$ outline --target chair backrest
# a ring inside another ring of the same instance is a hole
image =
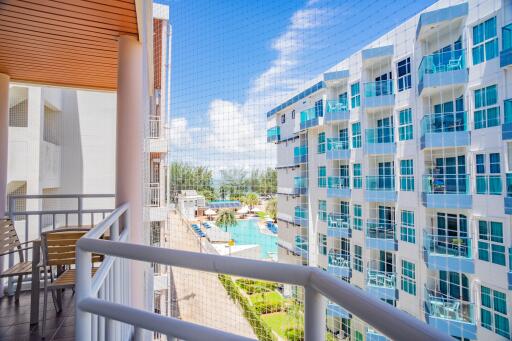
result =
[[[18,252],[21,263],[24,261],[24,256],[21,247],[20,241],[16,232],[15,226],[12,221],[8,218],[0,219],[0,255],[18,248]]]
[[[41,243],[43,251],[43,258],[44,264],[49,266],[60,265],[72,265],[76,264],[76,242],[87,233],[89,229],[63,229],[59,230],[55,230],[41,233]],[[92,263],[101,261],[101,255],[94,254],[92,258]]]

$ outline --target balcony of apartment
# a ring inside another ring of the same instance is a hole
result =
[[[160,182],[151,182],[146,186],[144,196],[145,194],[144,202],[145,206],[149,209],[149,221],[165,221],[169,212],[166,208],[165,197],[165,193],[164,188]]]
[[[294,223],[302,227],[308,227],[309,222],[308,217],[309,217],[308,213],[307,206],[296,206],[294,209]]]
[[[334,198],[349,199],[351,195],[350,182],[350,176],[328,176],[328,181],[327,198]]]
[[[426,114],[421,121],[421,142],[420,140],[421,149],[436,148],[461,147],[468,146],[470,145],[470,133],[468,129],[467,113],[464,111],[459,112],[453,112]]]
[[[430,269],[457,272],[472,273],[476,272],[474,266],[475,262],[473,253],[472,238],[467,236],[458,236],[438,235],[427,233],[425,230],[423,239],[424,243],[424,258],[428,268]]]
[[[467,174],[436,174],[432,171],[423,176],[423,188],[422,197],[423,205],[428,208],[441,208],[468,209],[472,207],[472,196],[470,192],[470,176]]]
[[[352,234],[350,226],[350,216],[345,214],[339,213],[329,213],[328,217],[327,232],[328,237],[337,238],[350,238]]]
[[[326,101],[326,106],[325,123],[331,123],[335,122],[346,121],[350,119],[350,114],[348,104],[348,99],[346,98],[335,100],[330,100]]]
[[[321,124],[323,113],[321,108],[319,107],[312,107],[301,112],[300,115],[300,130],[303,130],[317,126]]]
[[[379,270],[375,270],[369,266],[366,275],[366,291],[373,296],[385,300],[394,300],[398,299],[398,291],[396,287],[396,275],[394,272],[390,272]]]
[[[308,149],[307,145],[301,145],[294,148],[294,164],[298,165],[300,164],[304,164],[308,162]]]
[[[506,176],[506,191],[504,199],[504,208],[505,214],[512,215],[512,173],[507,173]]]
[[[476,339],[477,328],[475,318],[474,303],[465,301],[461,299],[453,298],[438,290],[432,290],[425,287],[425,312],[427,323],[446,334],[459,338]]]
[[[507,68],[512,66],[512,24],[508,24],[502,28],[502,49],[500,52],[500,67],[507,67]]]
[[[398,250],[398,244],[396,236],[396,225],[394,222],[380,221],[376,219],[366,221],[365,242],[366,248],[372,249],[390,251],[394,251]]]
[[[347,252],[335,249],[331,249],[328,254],[328,267],[327,271],[335,276],[339,278],[351,278],[351,271],[350,254]]]
[[[298,235],[295,237],[294,248],[294,252],[298,255],[304,258],[308,257],[308,239],[302,236]]]
[[[167,152],[168,148],[168,141],[166,137],[167,136],[163,122],[160,115],[153,115],[149,117],[149,135],[148,133],[150,148],[150,152],[157,153],[163,153]]]
[[[504,101],[504,121],[502,125],[502,140],[512,140],[512,99],[507,99],[505,100]]]
[[[377,155],[396,154],[396,145],[394,137],[394,131],[393,127],[379,127],[377,128],[371,128],[365,130],[366,139],[366,143],[364,147],[364,150],[367,155]]]
[[[366,327],[366,341],[388,341],[390,340],[376,330],[370,327]]]
[[[297,176],[299,177],[294,177],[294,186],[293,190],[295,195],[306,195],[308,191],[308,181],[306,176]]]
[[[390,108],[394,106],[395,100],[393,80],[392,79],[388,80],[384,80],[364,83],[365,99],[365,107],[367,111],[373,111],[385,109]]]
[[[397,194],[395,188],[395,175],[377,175],[375,176],[367,176],[366,179],[365,195],[365,199],[370,202],[395,202],[397,198]]]
[[[327,149],[326,156],[327,160],[349,160],[350,158],[349,139],[331,138],[327,138]]]
[[[350,313],[345,309],[339,305],[335,303],[329,301],[327,304],[326,316],[329,317],[334,318],[345,319],[349,319],[352,317]]]
[[[269,128],[267,131],[267,141],[268,143],[275,142],[279,142],[281,138],[280,133],[280,127],[278,126],[274,126],[276,127]]]
[[[424,56],[422,59],[418,72],[419,77],[418,88],[418,93],[421,95],[429,95],[434,92],[438,92],[442,90],[465,85],[468,81],[468,71],[466,61],[466,51],[463,49],[436,53]]]

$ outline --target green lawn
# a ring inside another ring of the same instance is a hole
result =
[[[252,304],[256,304],[257,302],[261,302],[263,301],[269,303],[280,303],[284,302],[284,299],[281,294],[275,291],[270,291],[272,292],[256,293],[251,295],[250,298]]]
[[[302,327],[302,322],[293,316],[288,314],[285,312],[279,312],[275,313],[267,314],[261,316],[262,320],[273,330],[278,333],[281,337],[285,338],[284,332],[285,334],[286,329],[294,327]]]

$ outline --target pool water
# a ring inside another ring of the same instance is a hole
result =
[[[260,256],[263,260],[269,258],[273,255],[277,254],[277,235],[262,234],[257,224],[258,219],[251,219],[247,220],[239,220],[237,225],[226,228],[228,233],[229,231],[236,244],[243,245],[252,244],[256,244],[260,245]]]

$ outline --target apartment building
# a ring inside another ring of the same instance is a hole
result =
[[[511,228],[512,189],[512,2],[508,0],[472,0],[468,2],[441,0],[315,78],[300,92],[267,113],[268,122],[267,141],[277,144],[279,245],[278,261],[321,268],[460,340],[493,340],[510,339],[510,319],[512,308],[512,236]],[[329,303],[327,307],[328,329],[341,339],[350,336],[356,339],[381,340],[385,337],[361,323],[351,323],[354,319],[348,311]]]

